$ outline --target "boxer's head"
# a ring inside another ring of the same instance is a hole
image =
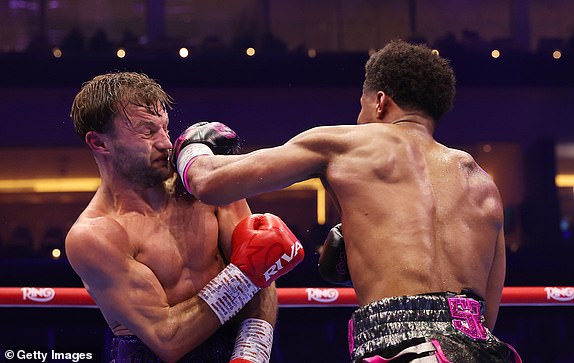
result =
[[[442,58],[424,45],[413,45],[403,41],[391,41],[388,45],[371,56],[365,67],[365,79],[363,87],[363,93],[382,91],[394,101],[401,108],[408,111],[422,112],[436,122],[447,112],[451,109],[455,93],[455,79],[453,71],[446,59]]]
[[[76,133],[83,139],[90,130],[102,133],[109,131],[112,125],[112,120],[116,114],[121,112],[125,114],[125,109],[128,104],[147,107],[153,114],[159,114],[171,108],[172,99],[156,81],[143,74],[128,72],[119,72],[100,75],[85,83],[73,102],[70,116],[73,122]]]

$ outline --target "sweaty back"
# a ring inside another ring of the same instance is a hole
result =
[[[502,207],[497,189],[491,178],[480,168],[469,154],[438,144],[421,125],[405,123],[401,124],[369,124],[352,127],[346,134],[346,152],[334,157],[327,170],[327,183],[342,212],[343,232],[347,245],[347,257],[354,286],[361,305],[386,297],[443,291],[459,291],[464,288],[470,288],[483,297],[487,289],[488,276],[494,256],[495,246],[502,222]]]

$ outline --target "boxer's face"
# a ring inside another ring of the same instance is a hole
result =
[[[114,138],[112,149],[113,164],[116,171],[126,178],[148,186],[152,186],[162,182],[171,176],[173,172],[168,158],[172,145],[167,130],[169,119],[166,111],[162,111],[159,115],[154,114],[152,110],[146,107],[129,104],[125,107],[125,112],[118,112],[114,119]]]

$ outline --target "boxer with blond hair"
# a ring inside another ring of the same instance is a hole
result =
[[[268,214],[252,214],[245,200],[236,201],[217,207],[203,203],[184,191],[175,174],[169,159],[173,145],[168,134],[170,98],[157,82],[142,74],[127,72],[99,75],[83,85],[73,102],[71,115],[76,131],[92,152],[101,175],[101,184],[85,209],[71,228],[66,239],[66,252],[72,266],[97,304],[114,335],[111,356],[112,362],[209,362],[260,363],[269,362],[277,310],[276,292],[273,281],[289,271],[302,260],[304,253],[298,240],[278,217]],[[217,134],[216,129],[213,138],[227,141],[222,153],[235,152],[238,139],[230,134]],[[283,260],[282,270],[274,270],[276,263],[286,253],[290,261]],[[188,128],[188,135],[206,129],[198,125]]]

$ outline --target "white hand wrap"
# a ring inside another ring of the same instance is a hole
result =
[[[270,323],[264,320],[254,318],[250,318],[243,321],[240,327],[236,340],[233,354],[231,358],[231,363],[236,359],[240,359],[255,363],[269,363],[272,348],[273,338],[273,328]]]
[[[199,156],[206,155],[210,156],[214,154],[211,149],[207,145],[200,143],[191,143],[183,148],[178,156],[177,161],[177,170],[180,177],[188,192],[190,191],[189,185],[186,177],[187,171],[195,159]]]
[[[236,314],[247,304],[260,289],[235,265],[230,264],[225,268],[204,287],[199,291],[198,296],[205,301],[218,317],[222,325]]]

